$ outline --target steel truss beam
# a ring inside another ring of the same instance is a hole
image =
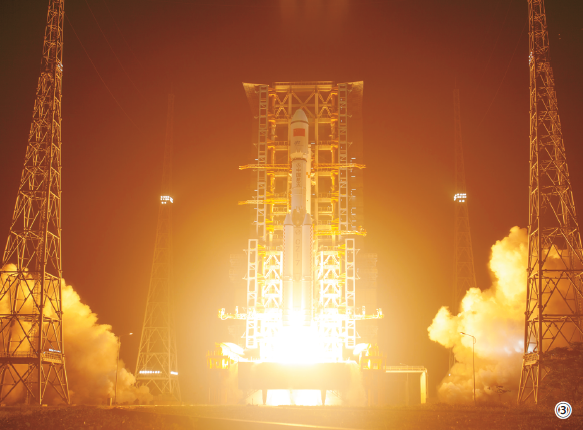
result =
[[[258,129],[258,141],[257,146],[258,154],[257,161],[259,166],[263,166],[267,164],[269,121],[269,87],[265,85],[258,86],[259,100]],[[258,202],[256,208],[256,230],[258,238],[265,242],[267,234],[266,225],[267,207],[265,203],[267,192],[267,172],[261,168],[257,168],[257,194],[256,199]]]
[[[469,217],[463,151],[461,125],[460,102],[459,89],[455,88],[453,93],[454,107],[454,147],[455,169],[454,220],[454,277],[452,311],[457,314],[460,310],[460,303],[466,292],[472,288],[476,288],[476,282],[474,266],[473,250],[471,237]],[[454,350],[450,350],[449,359],[449,369],[455,364]]]
[[[259,256],[258,239],[249,239],[247,253],[247,274],[246,278],[247,282],[247,309],[246,332],[246,348],[252,349],[257,348],[258,342],[258,320],[256,314],[256,308],[258,296],[258,284]]]
[[[552,68],[550,62],[548,34],[543,0],[529,0],[530,134],[530,168],[528,244],[529,248],[524,347],[524,355],[518,397],[519,404],[528,401],[539,402],[545,387],[545,379],[552,376],[541,361],[547,352],[558,346],[567,346],[570,342],[582,340],[582,297],[583,253],[559,117]]]
[[[272,339],[277,335],[281,327],[282,307],[282,291],[283,251],[264,251],[258,244],[258,240],[250,238],[247,250],[248,265],[246,278],[247,282],[247,311],[245,315],[246,323],[246,347],[251,349],[260,348],[268,348]]]
[[[61,238],[61,125],[62,71],[64,0],[50,0],[44,37],[40,77],[38,83],[32,122],[26,152],[24,166],[9,234],[0,271],[0,301],[4,310],[0,315],[0,403],[4,403],[7,398],[19,402],[42,404],[49,386],[59,401],[66,403],[70,402],[65,364],[63,333]]]
[[[168,94],[168,109],[166,129],[162,190],[160,202],[155,247],[150,282],[136,368],[136,385],[149,387],[150,393],[162,400],[177,403],[181,402],[181,396],[178,376],[178,372],[173,292],[174,282],[173,263],[172,228],[172,212],[173,200],[171,196],[172,186],[173,119],[174,111],[174,94]]]
[[[338,173],[338,188],[339,196],[338,211],[339,227],[340,232],[352,230],[350,220],[350,194],[348,186],[348,178],[349,174],[348,161],[348,148],[349,146],[347,138],[348,132],[348,87],[346,83],[338,84],[338,121],[337,125],[338,141],[338,164],[340,165]]]
[[[311,157],[308,161],[309,181],[307,185],[309,201],[306,205],[315,223],[314,228],[314,303],[315,326],[324,340],[331,357],[342,357],[342,345],[353,348],[356,340],[355,320],[382,318],[382,311],[374,315],[356,314],[356,241],[352,237],[366,235],[365,229],[355,227],[354,201],[348,186],[349,177],[365,166],[349,158],[348,151],[351,144],[348,140],[348,97],[354,86],[362,83],[315,82],[311,83],[277,83],[271,86],[265,85],[243,84],[258,123],[257,158],[254,163],[239,167],[257,171],[256,196],[238,203],[255,205],[255,228],[257,236],[249,241],[247,249],[247,307],[244,313],[227,314],[222,309],[218,315],[223,319],[246,319],[246,348],[269,349],[271,340],[281,326],[282,273],[281,268],[284,218],[289,210],[290,165],[289,160],[289,122],[298,108],[304,110],[310,124],[310,137]]]
[[[356,282],[357,278],[356,263],[356,255],[358,251],[355,247],[355,239],[345,239],[345,294],[346,308],[345,331],[345,344],[347,348],[353,348],[356,344],[356,326],[355,322],[356,304]]]

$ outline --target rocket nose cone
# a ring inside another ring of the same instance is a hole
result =
[[[305,113],[302,109],[297,109],[292,118],[292,122],[299,121],[306,122],[307,124],[308,120],[308,119]]]
[[[291,225],[293,224],[291,215],[292,214],[288,213],[285,218],[284,221],[284,225]]]
[[[310,225],[312,224],[312,220],[310,215],[309,213],[305,213],[307,214],[305,215],[303,225]]]

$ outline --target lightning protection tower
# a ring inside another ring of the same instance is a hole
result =
[[[549,371],[540,361],[549,350],[581,339],[581,320],[583,260],[582,247],[560,124],[552,70],[550,62],[548,34],[543,0],[529,0],[530,134],[530,165],[529,208],[527,287],[525,322],[524,355],[518,397],[518,402],[533,401],[537,404]]]
[[[65,365],[61,293],[62,283],[61,240],[61,131],[62,61],[64,0],[50,0],[49,5],[42,53],[41,68],[25,160],[11,225],[0,272],[0,403],[4,403],[6,399],[16,402],[42,404],[47,394],[69,404],[69,395]]]
[[[171,196],[172,184],[173,120],[174,106],[174,95],[169,93],[163,169],[162,189],[153,262],[144,320],[139,349],[136,371],[136,385],[149,387],[151,393],[164,401],[173,402],[181,402],[178,375],[175,325],[172,306],[173,271],[172,244],[172,210],[173,200]]]
[[[476,284],[472,246],[470,230],[464,163],[462,139],[460,111],[460,102],[459,89],[455,88],[453,93],[454,105],[454,141],[455,175],[454,214],[454,245],[455,249],[454,272],[453,299],[453,306],[452,310],[456,313],[460,311],[460,302],[466,292],[471,288],[475,288]],[[455,364],[455,358],[452,351],[450,351],[449,369]]]

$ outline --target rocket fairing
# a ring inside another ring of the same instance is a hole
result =
[[[284,221],[283,270],[283,326],[289,326],[293,324],[310,325],[312,318],[312,258],[313,228],[310,213],[311,192],[310,167],[311,154],[308,139],[308,120],[303,110],[298,109],[293,116],[290,126],[290,147],[289,151],[291,162],[291,204],[290,209]]]

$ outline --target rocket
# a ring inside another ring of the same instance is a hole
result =
[[[291,201],[290,210],[284,219],[283,252],[283,326],[297,325],[310,326],[312,318],[312,248],[313,228],[310,214],[311,190],[310,168],[311,160],[310,147],[308,141],[308,120],[303,110],[298,109],[292,117],[289,134],[291,167]]]

